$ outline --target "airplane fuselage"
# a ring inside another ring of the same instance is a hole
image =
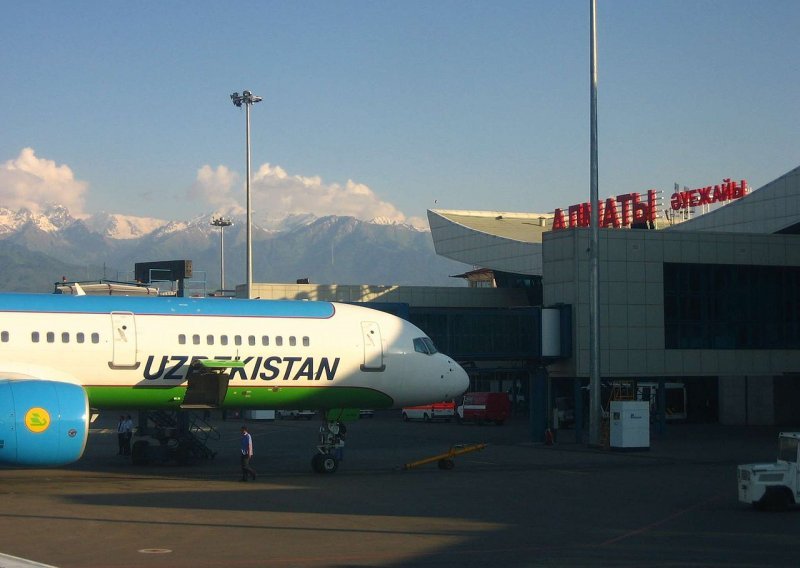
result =
[[[321,302],[167,298],[149,298],[0,294],[0,378],[32,378],[79,384],[85,388],[92,408],[179,408],[185,400],[187,369],[196,358],[240,360],[244,367],[231,369],[227,392],[217,406],[231,408],[391,408],[452,398],[466,389],[466,373],[453,361],[441,353],[421,353],[415,349],[415,341],[426,336],[417,327],[392,315],[352,305]]]
[[[80,296],[21,294],[0,294],[0,464],[34,466],[67,464],[81,457],[87,440],[90,409],[164,409],[199,408],[310,409],[396,408],[454,398],[466,390],[469,382],[465,371],[449,357],[437,352],[429,338],[415,326],[395,316],[362,307],[324,302]],[[336,470],[336,458],[328,451],[314,458],[315,470],[331,472]]]

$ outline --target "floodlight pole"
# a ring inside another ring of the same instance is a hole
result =
[[[220,228],[220,291],[224,292],[225,288],[224,265],[224,228],[232,225],[232,221],[224,217],[220,217],[212,219],[211,224]]]
[[[246,207],[247,211],[246,226],[246,276],[247,298],[252,298],[252,223],[251,190],[250,184],[251,176],[250,128],[250,107],[254,104],[261,101],[263,97],[255,96],[249,91],[244,91],[240,96],[237,91],[230,95],[233,104],[238,107],[245,106],[246,116]]]
[[[590,407],[589,442],[591,446],[599,446],[601,442],[601,419],[602,415],[601,396],[599,334],[599,233],[597,118],[597,51],[596,28],[596,0],[590,0],[590,148],[590,236],[589,259],[590,263],[589,326],[590,368]]]

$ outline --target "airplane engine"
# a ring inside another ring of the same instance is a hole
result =
[[[83,453],[88,435],[89,409],[86,393],[80,385],[44,380],[28,379],[18,380],[0,379],[0,465],[29,466],[60,466],[76,461]]]

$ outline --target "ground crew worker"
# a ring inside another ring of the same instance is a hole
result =
[[[250,465],[250,461],[253,455],[253,444],[252,437],[246,426],[242,426],[241,431],[242,435],[241,440],[241,468],[242,476],[241,481],[246,482],[249,478],[256,479],[257,475],[255,470]]]

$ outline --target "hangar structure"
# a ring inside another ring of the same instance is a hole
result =
[[[720,184],[674,194],[663,215],[638,203],[638,197],[627,196],[628,213],[609,209],[617,206],[612,197],[604,203],[608,227],[630,225],[638,228],[600,228],[600,369],[604,384],[617,380],[664,381],[682,380],[687,387],[689,416],[730,424],[769,425],[796,424],[800,398],[800,166],[749,194],[729,179]],[[496,282],[540,282],[542,306],[571,305],[571,353],[548,364],[547,371],[556,390],[577,392],[589,382],[589,228],[581,220],[586,205],[571,207],[567,215],[468,211],[428,210],[428,217],[437,254],[494,272]],[[710,211],[693,216],[703,206],[719,201],[727,202]],[[565,218],[572,227],[553,230]]]

